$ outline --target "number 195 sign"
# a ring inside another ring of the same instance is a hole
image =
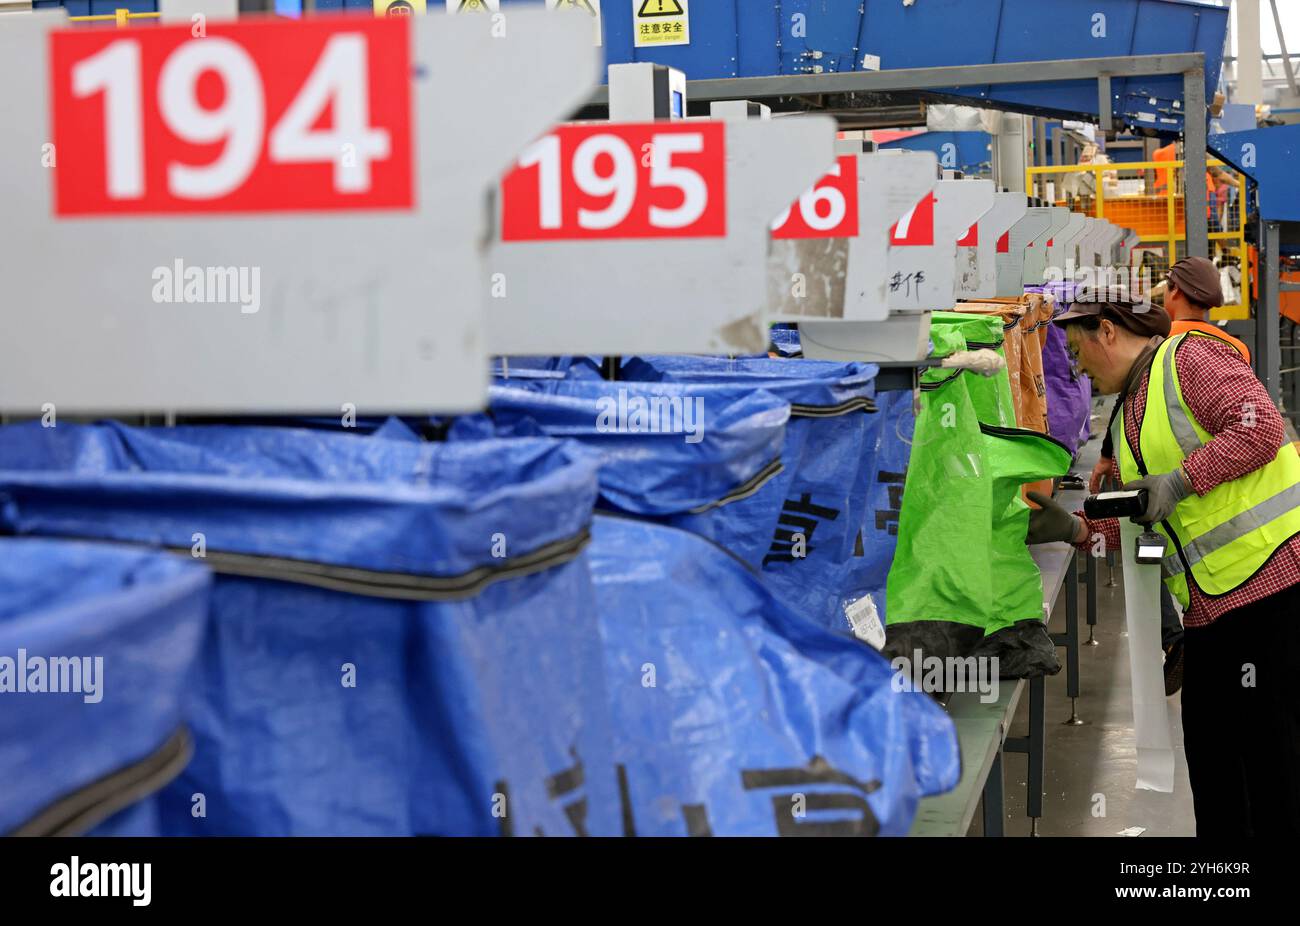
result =
[[[212,24],[204,37],[193,37],[189,26],[133,30],[67,30],[50,33],[52,122],[56,154],[56,214],[64,215],[377,209],[410,209],[413,204],[409,24],[403,19],[360,19]]]
[[[529,147],[502,182],[502,239],[508,241],[618,238],[725,237],[727,220],[725,130],[721,122],[669,124],[658,123],[561,125]]]

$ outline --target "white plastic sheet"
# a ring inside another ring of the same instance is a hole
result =
[[[1138,565],[1135,560],[1135,540],[1142,532],[1141,527],[1124,517],[1120,522],[1127,632],[1129,636],[1129,648],[1137,754],[1137,788],[1166,793],[1173,791],[1174,759],[1163,676],[1160,611],[1160,567],[1156,565]]]

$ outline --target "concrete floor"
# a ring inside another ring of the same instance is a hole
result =
[[[1076,709],[1083,726],[1063,725],[1071,713],[1064,669],[1046,682],[1046,757],[1044,779],[1044,814],[1037,827],[1042,836],[1114,836],[1131,827],[1143,827],[1145,836],[1194,836],[1194,817],[1183,752],[1179,694],[1167,700],[1175,753],[1175,781],[1172,795],[1136,790],[1136,759],[1122,574],[1118,563],[1114,571],[1115,588],[1107,588],[1108,570],[1103,561],[1098,567],[1096,646],[1080,646],[1080,696]],[[1030,835],[1030,821],[1025,815],[1027,756],[1007,754],[1004,759],[1005,772],[1006,836]],[[1086,479],[1098,457],[1101,440],[1093,440],[1083,450],[1074,471]],[[1023,735],[1028,727],[1028,693],[1021,700],[1010,735]],[[1064,631],[1064,587],[1049,628],[1054,632]],[[1095,408],[1093,433],[1106,427],[1110,399],[1104,407]],[[1087,639],[1085,590],[1080,584],[1080,639]],[[970,835],[983,834],[978,813]]]

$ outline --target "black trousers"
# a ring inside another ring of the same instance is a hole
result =
[[[1300,589],[1298,585],[1256,603],[1229,612],[1207,627],[1187,627],[1184,636],[1185,653],[1182,711],[1185,751],[1193,796],[1198,836],[1300,836]]]

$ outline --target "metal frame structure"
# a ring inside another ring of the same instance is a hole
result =
[[[1287,359],[1291,365],[1284,371],[1281,364],[1280,310],[1280,297],[1282,292],[1300,292],[1300,283],[1286,282],[1281,276],[1280,253],[1284,227],[1293,224],[1272,220],[1259,219],[1258,223],[1259,255],[1257,274],[1257,313],[1255,321],[1254,361],[1257,374],[1275,403],[1294,421],[1300,422],[1300,370],[1296,366],[1300,359],[1294,356]],[[1283,396],[1281,376],[1284,372],[1291,374],[1291,396]]]
[[[1187,177],[1198,176],[1186,173],[1184,160],[1164,161],[1112,162],[1081,165],[1058,164],[1025,167],[1025,189],[1031,194],[1046,198],[1046,189],[1035,189],[1037,179],[1081,173],[1094,174],[1095,201],[1091,215],[1098,218],[1112,218],[1117,226],[1127,224],[1124,219],[1106,215],[1106,206],[1112,202],[1125,202],[1126,196],[1107,198],[1102,180],[1103,173],[1120,171],[1169,172],[1170,178],[1164,194],[1153,194],[1164,201],[1165,232],[1161,234],[1140,233],[1141,244],[1162,244],[1166,246],[1170,267],[1178,258],[1178,244],[1186,248],[1185,221],[1181,226],[1176,217],[1176,205],[1183,199],[1186,212]],[[1238,193],[1238,220],[1234,229],[1210,232],[1205,235],[1206,241],[1219,241],[1226,247],[1234,244],[1244,275],[1248,260],[1246,228],[1248,181],[1246,175],[1237,173],[1236,186]],[[1211,320],[1245,321],[1250,318],[1251,300],[1249,286],[1243,286],[1239,303],[1212,309]],[[1234,167],[1219,159],[1207,157],[1206,167]],[[1174,177],[1182,178],[1183,193],[1178,192]]]
[[[1190,177],[1205,173],[1206,143],[1204,56],[1203,52],[1158,55],[1106,57],[1053,61],[1022,62],[814,74],[729,78],[688,81],[688,100],[694,104],[726,100],[783,101],[786,105],[773,105],[774,110],[835,112],[854,109],[857,95],[912,91],[937,92],[952,88],[1013,83],[1043,83],[1074,80],[1097,80],[1100,126],[1107,130],[1114,129],[1112,80],[1118,78],[1182,74],[1184,87],[1184,117],[1185,163]],[[1187,254],[1208,257],[1205,189],[1201,184],[1188,184],[1186,196]],[[589,102],[594,108],[608,107],[608,88],[600,88]],[[1003,103],[996,104],[998,109],[1017,111]]]

